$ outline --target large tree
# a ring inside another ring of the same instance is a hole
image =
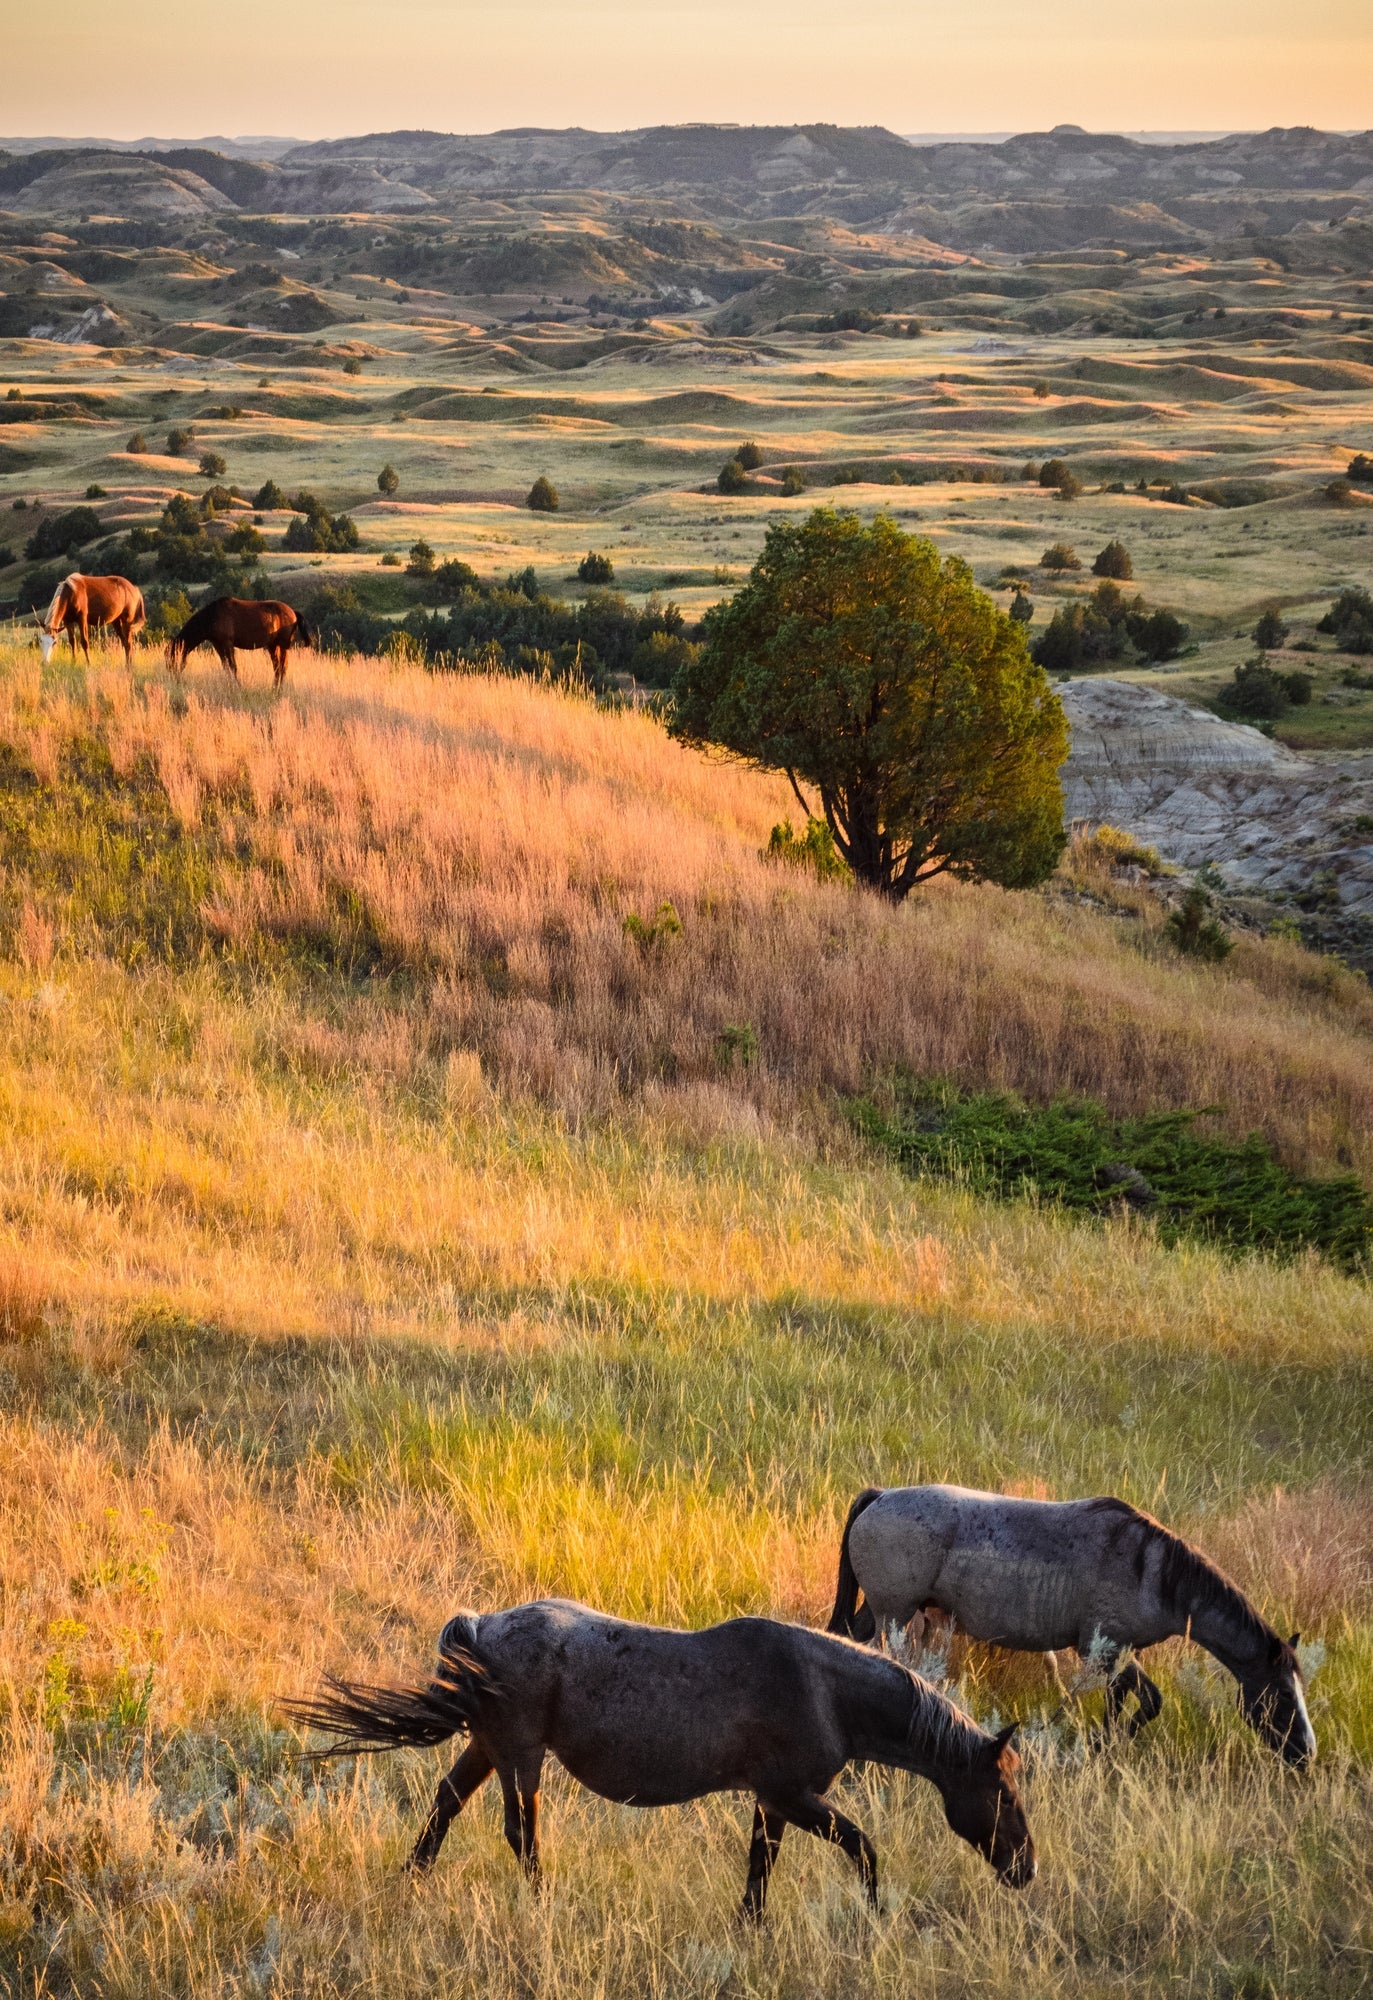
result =
[[[742,591],[706,616],[707,644],[675,677],[673,734],[688,742],[719,745],[759,766],[785,771],[804,810],[814,811],[811,787],[838,848],[858,879],[896,901],[940,872],[1030,887],[1051,873],[1064,841],[1059,768],[1067,752],[1066,719],[1042,671],[1028,657],[1022,630],[975,587],[969,567],[881,516],[865,527],[855,515],[819,508],[804,523],[775,525]]]

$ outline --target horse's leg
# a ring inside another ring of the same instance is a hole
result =
[[[760,1801],[756,1803],[749,1853],[748,1875],[739,1914],[742,1921],[760,1923],[763,1917],[771,1872],[780,1846],[786,1823],[783,1815],[766,1807]]]
[[[516,1764],[500,1769],[505,1808],[504,1827],[505,1837],[528,1876],[537,1879],[540,1867],[538,1836],[539,1790],[544,1753],[542,1745],[522,1755]]]
[[[79,627],[84,657],[87,665],[90,665],[89,634],[89,622],[86,614],[82,612],[79,623]],[[73,654],[75,649],[73,645]]]
[[[217,645],[215,645],[223,667],[228,672],[237,680],[238,672],[235,648],[231,645]]]
[[[1133,1739],[1140,1729],[1156,1719],[1162,1708],[1162,1696],[1160,1690],[1135,1662],[1131,1661],[1113,1675],[1107,1686],[1105,1718],[1102,1731],[1103,1739],[1111,1733],[1120,1717],[1128,1697],[1132,1692],[1137,1700],[1137,1708],[1126,1724],[1127,1739]]]
[[[274,648],[271,654],[274,676],[274,684],[279,687],[284,681],[286,674],[288,653],[286,648]]]
[[[491,1774],[494,1766],[486,1752],[474,1743],[469,1745],[439,1784],[434,1803],[428,1819],[407,1863],[409,1869],[422,1873],[433,1866],[452,1820],[458,1815],[467,1801]]]
[[[800,1793],[790,1799],[773,1801],[773,1809],[799,1828],[840,1846],[857,1868],[871,1906],[876,1908],[878,1900],[878,1880],[876,1855],[871,1841],[863,1830],[825,1800],[812,1793]]]

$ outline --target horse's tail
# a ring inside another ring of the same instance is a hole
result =
[[[379,1686],[347,1682],[326,1674],[321,1692],[312,1699],[286,1698],[279,1704],[299,1725],[332,1733],[334,1740],[316,1758],[387,1751],[403,1747],[432,1747],[460,1732],[470,1732],[485,1699],[498,1692],[488,1670],[473,1648],[476,1620],[465,1616],[450,1620],[440,1637],[438,1670],[426,1686]]]
[[[835,1601],[827,1628],[828,1632],[867,1642],[876,1634],[876,1620],[866,1603],[860,1610],[858,1604],[860,1588],[850,1555],[850,1535],[855,1522],[872,1503],[881,1497],[884,1489],[871,1487],[860,1492],[852,1504],[842,1533]]]
[[[303,617],[297,611],[292,643],[307,648],[312,647],[314,643],[312,635]]]

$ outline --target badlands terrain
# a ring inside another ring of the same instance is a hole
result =
[[[229,536],[268,479],[289,497],[304,487],[357,522],[356,552],[285,554],[286,512],[267,513],[252,587],[307,601],[328,585],[394,623],[433,592],[382,566],[421,539],[490,580],[533,567],[540,588],[575,600],[581,556],[604,551],[632,604],[659,592],[692,620],[744,575],[771,518],[822,502],[889,511],[957,555],[1006,603],[1022,577],[1038,631],[1059,605],[1090,597],[1092,556],[1111,539],[1126,545],[1139,594],[1185,620],[1189,643],[1168,662],[1112,661],[1110,674],[1208,708],[1247,656],[1259,612],[1278,606],[1289,631],[1273,666],[1312,676],[1312,699],[1268,726],[1306,761],[1297,847],[1278,824],[1258,843],[1273,862],[1235,880],[1368,905],[1362,763],[1344,759],[1373,745],[1373,672],[1315,628],[1338,590],[1373,578],[1373,484],[1343,486],[1352,459],[1373,446],[1373,139],[1294,131],[1158,146],[1063,128],[1003,143],[912,146],[883,131],[701,127],[624,133],[394,134],[287,148],[274,160],[183,148],[158,154],[43,148],[0,156],[0,354],[0,600],[23,609],[65,565],[23,563],[36,527],[95,487],[100,539],[81,559],[167,581],[120,538],[155,523],[176,491],[225,493],[211,538]],[[1241,800],[1212,821],[1208,853],[1178,825],[1180,858],[1226,862],[1252,817]],[[762,464],[737,496],[715,491],[719,468],[750,440]],[[1070,503],[1023,474],[1062,460],[1084,490]],[[553,480],[561,510],[538,516],[521,504],[538,474]],[[1043,549],[1064,540],[1083,568],[1044,571]],[[375,485],[387,463],[400,477],[394,496]],[[1150,825],[1165,841],[1186,805]],[[227,469],[201,476],[206,451]]]

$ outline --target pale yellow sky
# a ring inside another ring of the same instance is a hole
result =
[[[115,136],[278,133],[315,137],[407,126],[476,133],[519,124],[611,128],[688,120],[877,123],[905,132],[1040,129],[1066,119],[1094,129],[1220,129],[1303,123],[1343,129],[1373,125],[1373,0],[1135,0],[767,0],[588,0],[94,0],[5,0],[0,28],[0,134],[73,133]]]

